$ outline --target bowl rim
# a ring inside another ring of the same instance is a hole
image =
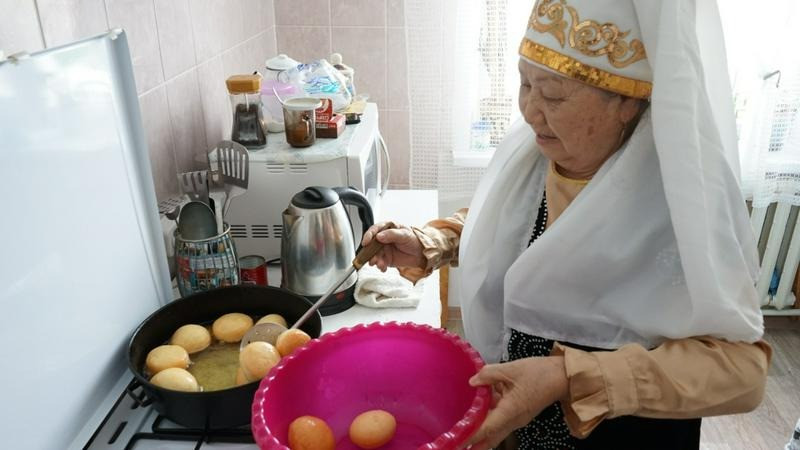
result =
[[[348,327],[324,334],[317,338],[313,339],[290,355],[284,358],[262,379],[253,399],[251,419],[251,430],[257,445],[263,450],[290,450],[288,446],[280,443],[267,426],[263,411],[263,403],[272,382],[292,362],[310,350],[326,341],[357,332],[376,329],[411,329],[438,336],[453,343],[465,353],[473,364],[476,373],[486,364],[478,353],[465,339],[442,328],[435,328],[429,325],[410,322],[392,322],[375,322]],[[491,397],[490,388],[486,386],[478,386],[471,404],[462,418],[448,430],[439,435],[434,441],[420,446],[419,449],[431,450],[452,449],[465,442],[478,428],[488,413]]]

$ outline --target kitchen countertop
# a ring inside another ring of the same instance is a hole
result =
[[[430,276],[419,282],[423,283],[423,296],[417,308],[369,308],[358,304],[345,311],[322,318],[322,333],[329,332],[363,323],[396,321],[426,324],[437,328],[441,326],[441,305],[439,291],[439,273],[435,270]],[[420,226],[438,216],[438,196],[436,190],[389,190],[384,193],[375,216],[375,221],[391,220],[399,224]],[[269,284],[277,286],[280,282],[280,267],[270,265],[268,273]]]

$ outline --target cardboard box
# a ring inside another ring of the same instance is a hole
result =
[[[336,138],[343,133],[345,126],[345,115],[334,113],[332,103],[329,99],[322,99],[322,106],[315,111],[315,121],[316,119],[315,132],[317,138]]]

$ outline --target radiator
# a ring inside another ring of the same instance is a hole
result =
[[[793,289],[800,259],[800,226],[796,226],[799,208],[783,203],[774,203],[768,207],[760,208],[753,208],[751,212],[751,222],[755,235],[759,241],[759,252],[761,256],[761,269],[756,286],[764,315],[800,315],[800,312]]]

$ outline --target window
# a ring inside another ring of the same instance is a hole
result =
[[[464,2],[458,5],[465,11],[460,12],[458,21],[461,28],[458,38],[457,59],[462,74],[458,77],[459,88],[456,95],[463,95],[461,115],[457,115],[454,130],[459,136],[455,137],[454,160],[455,165],[485,167],[497,146],[504,136],[509,125],[520,116],[517,100],[519,83],[518,64],[518,48],[524,34],[533,3],[529,0],[483,0],[472,2]]]

